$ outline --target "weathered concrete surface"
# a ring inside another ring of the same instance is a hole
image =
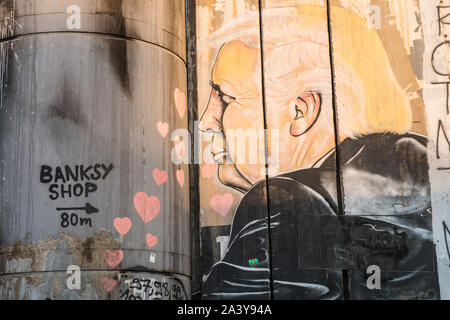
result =
[[[121,36],[133,39],[142,40],[156,44],[171,51],[185,59],[186,48],[184,33],[185,28],[184,1],[164,0],[140,0],[136,1],[122,0],[53,0],[47,1],[25,0],[18,1],[8,0],[1,0],[0,5],[0,38],[5,38],[28,34],[67,31],[65,27],[68,15],[66,11],[69,5],[78,5],[81,10],[81,22],[80,29],[70,30],[77,32],[93,32]]]
[[[113,239],[110,233],[104,231],[88,238],[84,241],[61,232],[56,238],[41,240],[33,244],[29,244],[22,242],[17,242],[10,246],[1,248],[0,253],[0,273],[6,273],[4,274],[31,272],[64,270],[70,265],[75,265],[82,266],[87,270],[98,270],[108,268],[105,262],[104,253],[105,249],[117,250],[121,248],[120,243]]]
[[[57,272],[35,273],[23,274],[19,273],[0,276],[0,295],[3,300],[27,300],[40,299],[63,300],[180,300],[188,299],[190,292],[190,281],[188,277],[167,275],[144,272],[124,272],[124,273],[113,271],[109,272],[87,271],[82,270],[80,274],[80,289],[69,289],[67,283],[70,282],[70,275],[65,272]]]
[[[70,1],[70,6],[79,6],[79,28],[68,29],[66,22],[77,12],[66,9],[65,1],[1,0],[0,5],[1,37],[3,41],[0,45],[1,72],[0,123],[0,276],[1,282],[0,299],[44,299],[49,298],[118,299],[120,294],[106,294],[101,281],[107,274],[111,280],[124,270],[130,278],[134,272],[149,272],[153,278],[173,277],[183,279],[184,294],[174,295],[189,298],[190,256],[189,174],[188,164],[172,162],[173,143],[171,134],[175,129],[188,129],[186,102],[186,83],[184,3],[176,0]],[[81,273],[81,288],[67,293],[66,271],[70,266],[77,266]]]

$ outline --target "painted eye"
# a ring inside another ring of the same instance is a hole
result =
[[[225,104],[230,104],[234,99],[233,97],[223,94],[221,98],[222,98],[223,102],[227,103]]]

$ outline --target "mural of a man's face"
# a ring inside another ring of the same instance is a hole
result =
[[[219,163],[218,176],[222,183],[242,191],[248,190],[251,186],[265,177],[265,152],[263,131],[264,125],[264,116],[262,104],[260,62],[259,49],[248,46],[239,40],[235,40],[224,45],[220,50],[213,68],[211,76],[211,92],[207,107],[201,118],[200,129],[204,131],[210,131],[214,133],[211,150],[214,160]],[[321,95],[315,91],[304,91],[299,90],[281,102],[274,103],[269,100],[266,104],[267,136],[269,166],[271,170],[270,174],[274,175],[313,165],[318,155],[323,156],[323,150],[318,151],[313,142],[320,130],[313,129],[320,114],[322,103]],[[239,143],[247,133],[249,138],[243,143]],[[251,161],[252,156],[256,157],[258,161]],[[227,154],[232,161],[226,161]]]

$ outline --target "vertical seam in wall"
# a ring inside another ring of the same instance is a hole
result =
[[[191,259],[191,300],[193,294],[195,299],[201,299],[201,273],[199,264],[200,262],[200,223],[199,219],[200,209],[199,178],[199,169],[196,163],[196,151],[197,141],[194,140],[190,147],[189,184],[189,196],[190,202],[189,206],[191,227],[190,225],[191,239],[190,243]],[[186,44],[187,89],[188,93],[188,129],[193,140],[197,137],[195,133],[197,117],[197,67],[196,62],[197,58],[196,47],[196,4],[195,0],[185,0],[185,22]]]
[[[344,213],[342,195],[342,184],[340,162],[339,137],[338,120],[336,98],[336,81],[334,69],[332,34],[331,9],[330,0],[327,0],[327,24],[328,32],[329,52],[331,75],[332,97],[333,119],[335,138],[336,171],[337,195],[338,206],[338,210],[337,214],[343,224],[343,227],[345,227],[344,221],[342,217]],[[349,300],[348,281],[348,270],[343,270],[343,291],[345,300]],[[345,238],[347,238],[347,233],[344,228]]]
[[[274,300],[273,291],[272,264],[272,256],[271,233],[270,201],[269,182],[268,148],[267,135],[267,118],[266,111],[265,88],[264,58],[263,35],[262,5],[262,0],[258,0],[258,5],[259,28],[260,48],[261,80],[262,102],[263,111],[264,133],[265,159],[265,173],[266,195],[267,223],[268,221],[268,231],[269,271],[270,293],[270,300]]]

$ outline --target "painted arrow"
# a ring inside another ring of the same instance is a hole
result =
[[[86,202],[85,207],[81,207],[63,208],[56,208],[57,211],[86,211],[87,214],[92,214],[100,212],[98,211],[100,210],[88,203],[87,204]]]

